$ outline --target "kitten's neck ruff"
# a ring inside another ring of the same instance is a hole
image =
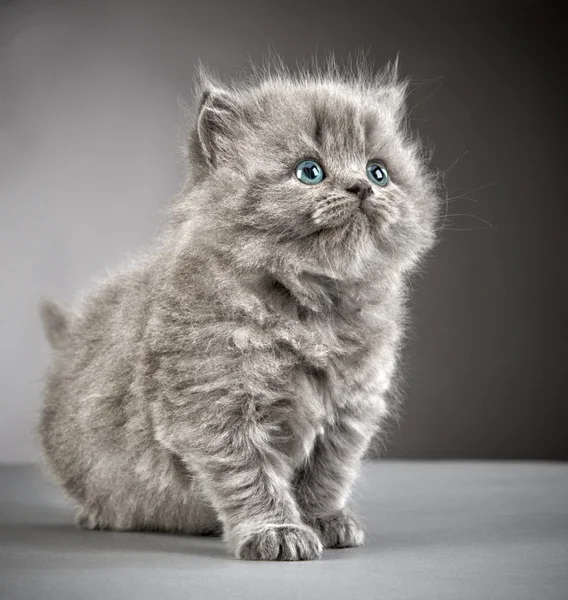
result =
[[[194,252],[205,260],[211,273],[211,282],[214,287],[223,286],[223,296],[235,296],[237,288],[241,290],[239,303],[252,309],[256,317],[262,320],[260,306],[264,305],[272,313],[283,312],[289,316],[294,314],[301,318],[311,315],[323,318],[335,316],[351,319],[357,315],[400,296],[404,289],[404,276],[398,264],[375,250],[360,254],[355,262],[350,256],[340,254],[319,256],[314,252],[307,254],[304,247],[291,243],[274,243],[272,238],[244,231],[237,238],[233,231],[227,232],[221,227],[208,228],[204,222],[186,222],[181,234],[174,236],[175,253],[191,266]],[[242,294],[250,294],[250,301],[245,302]]]
[[[283,302],[287,300],[294,304],[304,312],[322,315],[351,315],[359,313],[366,307],[378,304],[398,293],[401,287],[398,282],[393,279],[382,281],[377,279],[373,281],[361,280],[356,282],[340,280],[326,275],[304,272],[294,275],[283,273],[271,273],[268,281],[275,293],[278,293]]]

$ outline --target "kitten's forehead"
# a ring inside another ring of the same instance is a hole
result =
[[[338,146],[360,152],[364,152],[366,131],[365,126],[366,119],[364,110],[359,97],[353,95],[339,94],[332,91],[320,90],[314,96],[312,104],[310,108],[313,115],[314,129],[314,136],[316,143],[326,149]]]
[[[356,154],[366,153],[373,129],[380,117],[380,108],[368,92],[335,83],[316,83],[312,85],[289,84],[273,85],[265,90],[261,102],[267,109],[264,122],[267,130],[273,130],[277,136],[285,136],[293,146],[306,143],[326,152]]]

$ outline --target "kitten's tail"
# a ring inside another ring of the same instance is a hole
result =
[[[68,336],[69,323],[70,319],[70,313],[58,303],[50,299],[44,298],[40,301],[39,308],[40,315],[48,341],[54,349],[62,349]]]

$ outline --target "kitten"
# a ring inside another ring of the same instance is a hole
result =
[[[78,507],[77,524],[88,529],[179,531],[194,534],[222,532],[231,552],[240,559],[301,560],[318,558],[324,548],[362,545],[365,533],[346,503],[362,457],[389,411],[388,393],[394,373],[405,316],[405,292],[408,276],[434,241],[438,201],[435,177],[427,169],[418,141],[408,132],[405,108],[406,83],[399,81],[392,66],[373,76],[363,67],[346,72],[332,65],[323,70],[293,74],[282,68],[255,72],[245,80],[225,86],[201,72],[196,113],[188,144],[189,176],[170,211],[169,227],[150,254],[105,281],[72,313],[47,300],[41,310],[48,337],[56,352],[47,382],[40,432],[48,463]]]

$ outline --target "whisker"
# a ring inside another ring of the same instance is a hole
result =
[[[443,171],[443,177],[445,178],[455,167],[462,158],[467,155],[469,151],[467,149],[462,155],[458,156],[448,168]]]
[[[443,230],[445,229],[448,216],[449,204],[448,197],[446,196],[444,197],[445,205],[445,211],[442,223],[441,229]]]
[[[477,199],[467,197],[471,194],[486,188],[498,186],[498,183],[487,183],[465,192],[463,194],[451,196],[445,196],[444,200],[445,204],[445,213],[442,222],[441,230],[447,230],[447,225],[446,227],[448,217],[457,216],[470,216],[486,223],[489,227],[498,229],[477,215],[465,214],[454,214],[452,215],[448,214],[449,206],[450,203],[461,199],[477,203]],[[455,160],[453,164],[455,164]]]
[[[497,228],[491,224],[491,223],[479,216],[465,213],[456,213],[447,215],[449,218],[458,217],[470,217],[478,220],[484,223],[490,228],[497,230]]]
[[[439,91],[442,86],[443,82],[442,78],[440,77],[435,79],[424,82],[422,85],[416,87],[414,91],[418,89],[427,83],[438,80],[438,84],[434,90],[429,95],[415,103],[408,111],[408,115],[411,116],[414,111],[417,107],[431,98]]]
[[[489,227],[464,228],[458,228],[446,227],[445,226],[444,231],[458,231],[462,232],[469,231],[478,231],[492,229],[496,229],[492,226],[488,226]]]
[[[313,217],[315,221],[320,221],[324,218],[330,219],[338,212],[345,208],[345,206],[349,205],[351,201],[348,199],[344,198],[338,201],[331,203],[327,203],[326,205],[318,207],[313,213]]]
[[[338,281],[334,271],[328,257],[327,253],[324,247],[324,255],[328,263],[331,272],[333,276],[333,279],[335,283],[336,291],[337,298],[340,298],[340,294],[338,285]]]
[[[480,202],[476,199],[463,196],[453,196],[451,197],[446,197],[446,201],[450,203],[455,202],[459,200],[464,200],[476,203]]]
[[[454,197],[466,196],[464,195],[469,195],[478,191],[491,187],[495,187],[499,185],[499,183],[495,182],[491,183],[487,183],[467,191],[463,192],[464,193],[459,195],[461,196],[456,196]]]

